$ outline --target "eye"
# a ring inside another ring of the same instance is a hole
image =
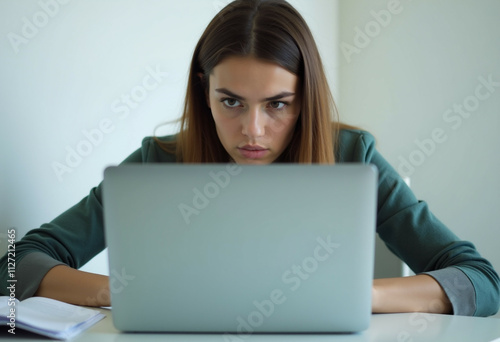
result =
[[[221,101],[226,107],[231,108],[236,108],[241,105],[239,101],[235,99],[229,98],[224,98],[226,99],[222,99]]]
[[[270,103],[270,107],[275,110],[279,111],[283,110],[287,107],[288,103],[279,101],[275,101]]]

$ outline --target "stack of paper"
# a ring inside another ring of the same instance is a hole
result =
[[[85,330],[106,316],[98,311],[78,306],[72,305],[52,299],[41,297],[32,297],[22,301],[12,300],[8,297],[0,297],[0,324],[6,325],[9,332],[14,333],[17,328],[25,330],[49,337],[62,340],[71,338]]]

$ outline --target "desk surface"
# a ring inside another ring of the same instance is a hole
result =
[[[387,314],[373,315],[369,329],[360,334],[340,335],[325,334],[309,335],[259,334],[240,336],[236,335],[228,336],[217,334],[122,334],[113,327],[111,311],[104,309],[99,310],[107,316],[90,329],[70,341],[72,342],[145,341],[180,341],[184,342],[205,341],[235,342],[250,341],[263,342],[271,341],[275,342],[282,341],[338,341],[361,342],[388,341],[403,342],[434,341],[445,342],[449,341],[458,342],[462,341],[473,342],[490,342],[500,338],[500,319],[495,317],[489,318],[483,318],[416,313],[404,314]],[[9,334],[5,326],[1,326],[0,339],[4,340],[8,338],[13,341],[48,341],[33,334],[16,329],[16,336]]]

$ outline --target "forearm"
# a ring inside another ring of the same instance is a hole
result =
[[[422,312],[448,314],[452,314],[452,306],[446,294],[437,281],[430,276],[426,275],[417,275],[417,276],[397,278],[379,279],[374,280],[373,286],[372,311],[376,313],[417,312]]]
[[[42,280],[35,295],[54,299],[73,304],[87,306],[110,306],[109,282],[109,278],[106,276],[80,271],[64,265],[58,265],[49,270],[49,271]]]

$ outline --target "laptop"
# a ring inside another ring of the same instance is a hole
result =
[[[358,332],[368,328],[371,316],[371,295],[372,291],[378,171],[374,166],[361,164],[319,165],[276,164],[265,166],[226,164],[124,164],[105,169],[103,185],[105,232],[108,247],[112,312],[115,328],[125,332],[177,332],[242,334],[263,333],[343,333]]]

